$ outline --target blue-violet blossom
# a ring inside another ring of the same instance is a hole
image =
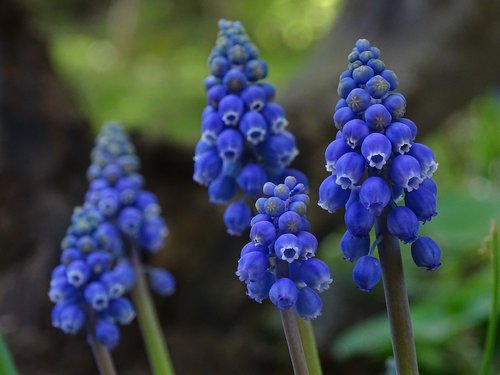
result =
[[[49,297],[55,304],[52,311],[52,325],[69,334],[76,334],[86,325],[90,328],[89,322],[93,322],[94,332],[90,332],[103,344],[110,349],[118,343],[119,331],[117,325],[129,324],[135,316],[135,311],[130,301],[124,295],[131,290],[135,282],[135,275],[132,267],[123,256],[123,243],[118,232],[93,205],[87,203],[75,209],[71,219],[71,223],[61,245],[62,251],[59,265],[54,268],[51,278],[49,292]],[[115,339],[110,339],[106,332],[112,329],[115,333]]]
[[[130,323],[135,316],[135,311],[129,299],[124,295],[134,287],[136,275],[129,259],[132,251],[155,252],[162,248],[168,230],[156,197],[152,192],[143,189],[144,179],[138,172],[140,163],[127,134],[119,124],[107,123],[96,139],[96,144],[91,154],[91,164],[88,169],[89,188],[83,206],[75,209],[66,235],[62,241],[60,264],[53,270],[48,297],[56,304],[52,313],[52,324],[67,333],[75,334],[86,324],[98,341],[108,348],[116,346],[119,340],[119,330],[117,326]],[[171,295],[175,289],[175,280],[169,272],[160,268],[144,267],[144,272],[148,273],[152,290],[161,295]]]
[[[385,68],[385,64],[380,60],[380,50],[370,45],[367,39],[359,39],[348,57],[348,68],[340,75],[338,89],[340,99],[335,106],[333,121],[338,131],[335,138],[328,146],[325,152],[326,170],[332,174],[323,181],[319,189],[319,206],[331,213],[345,207],[345,221],[347,229],[340,244],[345,260],[356,261],[352,278],[363,292],[372,290],[381,278],[380,264],[373,254],[382,234],[377,233],[374,243],[370,247],[370,233],[378,218],[387,209],[387,228],[390,233],[405,243],[411,243],[412,257],[417,266],[433,270],[440,266],[440,251],[438,246],[431,238],[419,236],[420,222],[424,223],[436,215],[436,186],[431,178],[438,166],[431,148],[415,141],[417,127],[412,121],[404,117],[406,109],[406,98],[397,92],[398,80],[394,72]]]
[[[221,20],[216,43],[208,59],[210,74],[205,80],[205,88],[207,92],[207,104],[202,115],[202,134],[195,150],[193,180],[202,185],[208,187],[209,201],[215,204],[227,204],[241,192],[242,200],[228,206],[223,220],[230,235],[241,235],[250,225],[250,207],[244,200],[252,201],[258,197],[266,181],[281,182],[288,174],[300,178],[300,182],[307,184],[306,177],[301,173],[288,167],[298,153],[295,137],[285,129],[288,123],[282,106],[274,102],[275,90],[274,86],[263,81],[268,73],[267,63],[259,57],[258,49],[250,40],[240,22]]]

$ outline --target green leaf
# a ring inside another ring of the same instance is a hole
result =
[[[0,375],[17,375],[17,371],[11,355],[5,342],[2,336],[0,334]]]

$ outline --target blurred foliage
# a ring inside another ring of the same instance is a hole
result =
[[[13,361],[12,356],[3,338],[0,334],[0,375],[17,375],[18,372]]]
[[[485,252],[491,255],[493,288],[492,286],[490,313],[483,353],[482,363],[480,373],[482,375],[489,375],[491,370],[493,359],[495,355],[495,347],[497,339],[498,324],[500,312],[500,256],[499,233],[497,222],[493,219],[490,228],[490,234],[483,242],[482,247]]]
[[[262,57],[270,64],[269,81],[277,85],[278,93],[283,89],[287,79],[299,66],[314,42],[326,32],[334,17],[337,0],[282,0],[227,2],[221,1],[164,1],[116,0],[111,2],[79,1],[71,5],[61,0],[26,0],[37,15],[38,27],[50,34],[53,63],[76,93],[80,106],[89,116],[93,125],[97,127],[107,120],[118,119],[129,127],[146,127],[148,132],[192,144],[198,136],[200,114],[205,104],[203,80],[208,73],[206,61],[216,38],[218,17],[241,20],[260,49]]]
[[[298,69],[316,41],[324,35],[334,18],[339,0],[200,1],[116,0],[111,2],[92,0],[24,0],[35,15],[38,27],[50,37],[53,63],[75,92],[81,108],[96,127],[108,119],[120,119],[128,127],[139,127],[151,135],[173,138],[177,142],[193,144],[198,135],[200,114],[205,102],[203,80],[208,71],[205,63],[217,33],[216,23],[219,17],[242,20],[270,67],[269,81],[277,85],[278,93],[286,87],[287,79]],[[428,144],[434,149],[440,167],[435,177],[439,188],[438,216],[423,227],[423,232],[430,234],[443,248],[443,264],[439,272],[429,273],[414,266],[407,247],[402,247],[419,360],[423,374],[468,374],[477,372],[480,362],[490,303],[491,276],[489,258],[478,250],[482,237],[486,235],[491,217],[500,219],[500,149],[498,142],[500,123],[500,92],[492,92],[475,100],[470,107],[456,114],[429,139],[419,140]],[[381,306],[371,304],[382,299],[381,285],[374,293],[354,299],[380,313],[367,320],[360,320],[343,328],[330,347],[336,359],[366,356],[383,363],[392,354],[387,320]],[[322,242],[323,253],[340,281],[336,286],[353,295],[358,292],[348,279],[353,265],[341,261],[338,248],[341,233],[335,233]],[[350,303],[348,313],[356,317],[355,310],[364,308]],[[333,303],[334,315],[347,308]],[[500,368],[500,353],[496,353],[496,369]],[[275,328],[279,325],[271,319],[265,323]],[[323,318],[325,326],[335,324]]]

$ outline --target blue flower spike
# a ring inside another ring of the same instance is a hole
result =
[[[123,320],[121,312],[111,308],[117,300],[124,301],[130,308],[130,314],[135,315],[132,304],[124,294],[131,290],[133,284],[121,285],[119,292],[111,293],[109,287],[109,275],[117,272],[122,266],[118,261],[123,244],[122,238],[116,237],[112,244],[104,248],[102,242],[94,240],[95,247],[92,251],[76,250],[79,254],[78,258],[69,260],[67,264],[63,263],[55,268],[50,282],[49,297],[55,304],[53,311],[53,326],[60,329],[69,334],[76,334],[85,326],[85,322],[97,320],[101,316],[105,316],[108,323],[113,325],[113,330],[115,339],[110,339],[105,328],[101,329],[99,323],[93,333],[102,344],[111,350],[118,343],[119,329],[114,323],[121,325],[130,323],[131,319]],[[87,203],[80,207],[76,208],[71,219],[71,224],[67,231],[66,239],[71,238],[72,242],[81,243],[83,239],[97,239],[101,229],[107,224],[107,219],[93,204]],[[62,242],[63,254],[71,249],[72,244],[66,240]]]
[[[389,234],[403,242],[411,244],[413,261],[419,266],[432,271],[440,266],[440,251],[438,245],[429,238],[418,236],[421,225],[436,216],[437,190],[432,178],[438,167],[433,151],[426,145],[415,142],[417,127],[413,121],[404,117],[407,104],[405,97],[396,91],[399,83],[396,74],[386,68],[380,57],[380,50],[372,46],[367,39],[359,39],[348,57],[348,67],[340,76],[337,91],[340,97],[335,106],[333,124],[337,131],[335,137],[325,150],[326,171],[332,173],[320,184],[318,205],[332,214],[345,207],[344,219],[347,229],[340,243],[344,259],[355,263],[353,277],[360,290],[371,291],[381,279],[381,268],[375,253],[376,246],[382,239],[380,220],[388,221],[381,227],[386,227]],[[370,234],[374,228],[373,242],[370,247]]]
[[[314,319],[321,314],[322,303],[318,294],[328,289],[333,280],[328,265],[316,257],[318,242],[315,236],[310,232],[306,216],[309,199],[303,184],[298,182],[295,176],[287,176],[282,183],[266,182],[263,186],[263,193],[269,197],[258,198],[256,205],[258,212],[251,221],[250,242],[243,247],[236,274],[242,282],[247,283],[247,295],[259,303],[268,298],[280,310],[287,310],[293,307],[299,316],[306,320]],[[333,182],[339,189],[344,190]]]
[[[208,67],[210,74],[205,80],[208,105],[203,112],[201,127],[201,138],[195,150],[193,180],[199,184],[208,187],[209,202],[229,206],[224,216],[224,222],[230,235],[240,236],[250,225],[248,210],[244,207],[245,201],[253,202],[261,192],[263,184],[268,181],[279,183],[289,174],[288,168],[298,153],[296,141],[292,134],[285,130],[288,124],[283,108],[273,101],[275,94],[274,86],[264,81],[268,73],[267,63],[260,59],[258,51],[239,22],[220,20],[216,44],[208,58]],[[358,143],[362,135],[357,131],[355,136]],[[240,203],[232,203],[234,199]]]
[[[88,335],[108,349],[114,348],[120,341],[120,326],[129,324],[135,318],[136,312],[133,304],[127,295],[136,285],[137,278],[148,272],[151,289],[163,296],[172,295],[175,289],[175,278],[167,271],[159,268],[135,267],[135,263],[140,261],[140,252],[155,253],[163,247],[168,230],[156,197],[153,193],[144,189],[144,179],[139,173],[140,162],[126,132],[118,123],[108,123],[102,128],[91,154],[91,163],[87,172],[89,188],[82,206],[75,209],[69,227],[61,244],[60,264],[55,267],[50,280],[49,298],[55,303],[52,313],[52,324],[66,333],[75,334],[86,327]],[[195,172],[197,181],[204,184],[211,184],[222,167],[219,157],[213,149],[222,126],[211,112],[205,115],[203,141],[199,144],[200,155],[199,162],[201,167]],[[236,229],[250,220],[250,213],[241,219],[240,210],[236,209],[230,220]],[[214,63],[220,70],[224,70],[223,61]]]

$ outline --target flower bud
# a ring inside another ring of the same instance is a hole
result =
[[[298,298],[299,291],[295,284],[291,279],[287,278],[280,278],[273,284],[269,292],[269,297],[272,303],[280,310],[285,310],[290,308],[295,305]]]
[[[438,268],[441,264],[440,260],[441,252],[437,244],[429,237],[421,237],[411,244],[411,251],[412,257],[416,265],[420,267],[424,267],[428,270],[434,270]]]
[[[419,227],[418,219],[411,209],[403,206],[399,206],[401,207],[396,207],[391,210],[387,218],[387,227],[389,232],[405,243],[413,242],[417,239]]]
[[[368,292],[372,291],[375,286],[377,285],[381,278],[382,274],[380,264],[377,258],[367,255],[359,258],[356,263],[353,270],[353,279],[356,284],[361,291]]]
[[[322,314],[321,313],[323,305],[320,297],[315,291],[308,287],[300,288],[297,300],[295,304],[295,308],[298,314],[301,318],[305,320],[310,320],[315,319]]]

